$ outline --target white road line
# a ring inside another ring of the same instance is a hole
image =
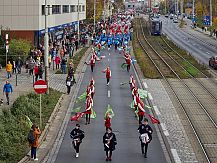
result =
[[[153,106],[153,110],[154,109],[156,114],[158,115],[162,115],[161,114],[158,108],[156,107],[158,106]]]
[[[143,84],[146,90],[148,87],[146,82],[145,82],[143,82]]]
[[[110,61],[109,57],[108,59],[108,63]]]
[[[167,129],[165,124],[163,123],[160,124],[162,129],[165,136],[169,136],[169,133]]]
[[[181,163],[181,161],[179,157],[176,149],[171,149],[171,151],[175,161],[175,163]]]
[[[109,55],[110,57],[110,52]]]
[[[151,100],[153,100],[153,98],[151,94],[152,93],[148,93],[148,98]]]
[[[108,90],[108,98],[110,98],[110,90]]]

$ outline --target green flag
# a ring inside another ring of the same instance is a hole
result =
[[[148,105],[145,105],[145,108],[151,109],[152,108]]]
[[[86,92],[85,92],[79,96],[76,101],[76,103],[84,101],[86,97]]]
[[[95,119],[96,117],[96,113],[92,108],[92,114],[91,112],[90,118]]]
[[[131,110],[132,109],[135,109],[134,102],[133,100],[130,105]]]
[[[25,115],[26,119],[26,122],[29,128],[31,128],[33,124],[28,116]]]
[[[135,116],[136,114],[138,121],[139,119],[138,112],[138,108],[135,112]]]
[[[114,111],[113,111],[111,106],[108,104],[107,109],[104,116],[105,118],[108,113],[111,117],[111,118],[115,116]]]
[[[124,62],[121,66],[122,69],[125,69],[127,66],[126,62],[125,64]]]
[[[73,108],[71,112],[73,113],[77,113],[80,112],[81,107],[76,107],[78,108]]]
[[[142,89],[138,89],[138,91],[140,98],[142,98],[143,99],[148,97],[148,92]]]

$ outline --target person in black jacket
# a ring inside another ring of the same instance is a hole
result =
[[[115,149],[115,146],[117,143],[116,137],[114,133],[113,133],[111,128],[107,128],[106,131],[106,132],[103,137],[104,151],[105,149],[106,155],[106,161],[111,161],[112,159],[111,160],[112,155],[112,151],[116,150]]]
[[[81,143],[83,138],[84,138],[85,134],[84,136],[84,130],[83,132],[80,128],[80,125],[78,124],[76,124],[76,127],[71,131],[70,136],[73,140],[72,139],[72,143],[74,147],[76,153],[75,157],[78,158],[79,156],[79,147]]]
[[[141,145],[142,154],[144,154],[144,157],[147,158],[147,155],[148,145],[151,141],[152,139],[152,135],[153,131],[151,127],[148,124],[148,120],[146,117],[144,120],[144,123],[139,126],[138,131],[140,133],[140,137]],[[145,148],[145,153],[144,150],[144,146]]]

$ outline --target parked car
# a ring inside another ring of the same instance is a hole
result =
[[[170,14],[170,19],[173,19],[174,15],[172,14]]]
[[[165,17],[168,18],[169,16],[169,14],[166,14]]]
[[[211,56],[213,57],[209,58],[209,66],[215,69],[217,68],[217,56]]]

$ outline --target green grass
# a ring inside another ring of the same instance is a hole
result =
[[[193,76],[196,77],[198,76],[200,72],[191,65],[186,61],[182,61],[182,63],[181,63],[183,66],[187,71],[188,72]]]
[[[27,140],[27,135],[30,129],[25,116],[28,116],[31,120],[31,121],[37,125],[39,125],[39,95],[33,93],[21,96],[14,102],[13,106],[9,109],[3,109],[3,113],[0,117],[0,162],[9,163],[15,163],[24,157],[29,150],[29,146]],[[50,95],[42,94],[42,122],[43,122],[41,130],[43,130],[57,102],[61,95],[61,93],[57,91],[50,89]]]

